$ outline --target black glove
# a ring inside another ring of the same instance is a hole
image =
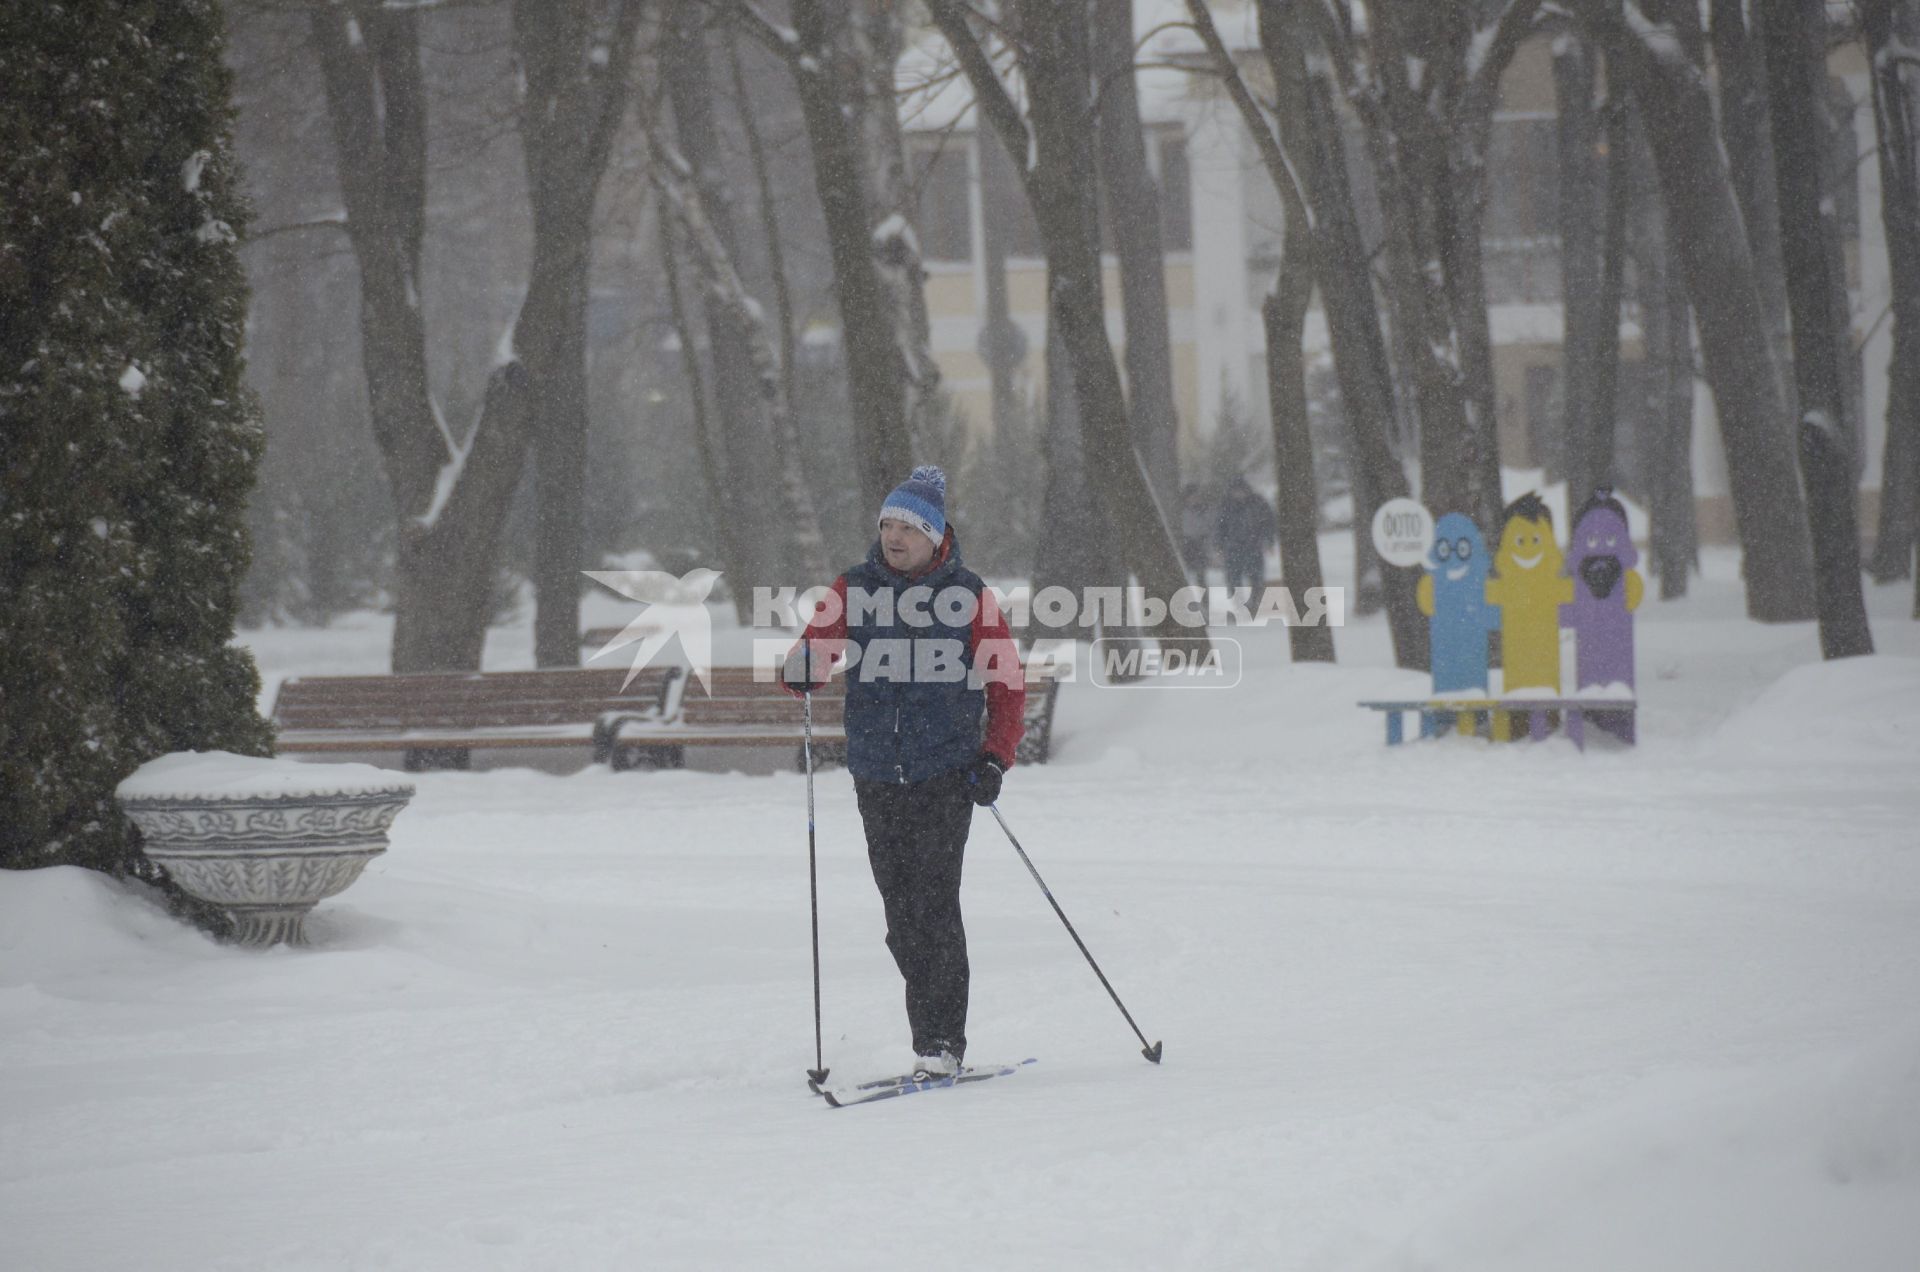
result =
[[[811,650],[810,643],[804,643],[789,654],[781,669],[780,680],[786,691],[797,697],[818,688],[824,683],[831,659],[819,651]]]
[[[989,752],[982,751],[967,771],[966,795],[978,806],[988,806],[996,802],[1001,789],[1004,767],[1001,761]]]

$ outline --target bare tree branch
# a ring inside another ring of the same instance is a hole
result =
[[[1024,117],[967,21],[966,14],[974,12],[971,8],[954,0],[926,0],[929,12],[973,85],[977,107],[1000,136],[1007,151],[1017,164],[1025,181],[1031,170],[1031,137]]]
[[[760,198],[761,217],[767,248],[769,269],[775,294],[783,391],[791,408],[795,392],[795,333],[793,304],[770,169],[746,80],[736,33],[729,32],[725,40],[736,112],[744,129],[752,168]]]
[[[1480,54],[1478,65],[1468,64],[1469,79],[1462,95],[1459,118],[1475,127],[1482,118],[1489,119],[1498,100],[1500,79],[1539,15],[1543,0],[1509,0],[1493,25],[1476,30],[1471,48]]]
[[[726,14],[756,40],[787,62],[795,73],[807,73],[797,35],[792,29],[779,26],[766,17],[750,0],[726,0]]]
[[[1295,168],[1271,125],[1250,91],[1219,34],[1205,0],[1185,0],[1194,21],[1192,25],[1212,55],[1215,72],[1223,82],[1255,141],[1284,205],[1289,225],[1311,227],[1313,223]]]

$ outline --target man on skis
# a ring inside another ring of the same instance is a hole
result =
[[[970,970],[959,898],[963,855],[974,807],[994,803],[1023,731],[1024,679],[1018,653],[992,592],[963,563],[944,514],[945,474],[936,466],[920,466],[888,496],[879,514],[879,534],[865,561],[841,575],[784,665],[783,682],[796,695],[822,686],[836,660],[845,663],[847,758],[887,924],[887,944],[902,974],[917,1075],[942,1076],[958,1071],[965,1049]]]

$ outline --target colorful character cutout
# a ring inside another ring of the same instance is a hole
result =
[[[1575,633],[1576,690],[1619,687],[1622,696],[1631,696],[1635,686],[1633,617],[1644,595],[1644,581],[1635,569],[1639,557],[1631,540],[1625,508],[1607,489],[1597,490],[1578,515],[1570,542],[1568,571],[1574,592],[1573,600],[1561,607],[1560,622]],[[1617,713],[1595,713],[1595,721],[1631,741],[1632,714],[1622,712],[1619,719],[1605,718]]]
[[[1554,538],[1550,509],[1532,492],[1514,501],[1505,509],[1499,546],[1493,561],[1494,577],[1487,583],[1487,599],[1499,608],[1502,634],[1503,692],[1544,688],[1557,695],[1562,691],[1559,634],[1561,606],[1575,601],[1573,581],[1562,574],[1563,555]]]
[[[1489,687],[1489,633],[1500,628],[1500,611],[1488,602],[1487,585],[1490,563],[1481,531],[1471,518],[1458,512],[1440,517],[1417,590],[1418,607],[1430,620],[1432,691],[1436,696],[1474,690],[1485,696]]]

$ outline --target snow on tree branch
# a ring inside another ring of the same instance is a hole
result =
[[[1876,70],[1884,72],[1891,67],[1920,69],[1920,47],[1907,43],[1900,39],[1896,38],[1891,40],[1880,50],[1876,53],[1874,58]]]
[[[803,66],[804,50],[798,34],[794,29],[775,23],[758,10],[749,0],[735,0],[728,10],[745,28],[749,33],[771,51],[799,70],[810,72],[819,71],[818,63],[814,62],[812,66]]]
[[[1466,53],[1467,91],[1465,95],[1466,119],[1472,121],[1484,115],[1489,117],[1498,99],[1499,81],[1520,45],[1533,26],[1542,7],[1543,0],[1509,0],[1493,24],[1475,31]]]
[[[1689,73],[1695,69],[1692,60],[1687,54],[1673,25],[1665,22],[1657,23],[1648,18],[1636,0],[1626,0],[1623,7],[1626,26],[1637,41],[1663,66],[1674,73]]]
[[[464,445],[456,442],[436,400],[429,399],[433,422],[447,450],[447,459],[438,470],[433,494],[428,508],[414,519],[422,527],[430,531],[449,502],[463,472],[475,438],[479,432],[477,425]]]

